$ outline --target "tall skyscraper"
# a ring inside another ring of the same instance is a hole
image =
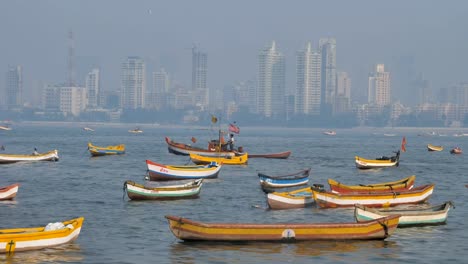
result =
[[[297,60],[296,65],[297,74],[294,113],[296,114],[313,115],[320,115],[321,99],[321,54],[312,50],[312,46],[310,42],[307,45],[305,50],[297,52],[296,57]]]
[[[195,98],[194,102],[196,105],[200,105],[206,107],[209,101],[208,95],[207,78],[207,72],[208,68],[207,63],[207,53],[202,52],[197,49],[197,47],[193,47],[192,50],[192,89]]]
[[[22,67],[19,65],[15,66],[10,66],[7,73],[6,80],[6,92],[5,99],[6,97],[5,104],[8,110],[22,107],[23,101],[23,84]]]
[[[257,99],[257,113],[266,117],[285,117],[285,59],[283,54],[276,50],[276,44],[274,40],[270,47],[260,51],[258,58],[259,65],[258,74]]]
[[[391,104],[391,92],[390,77],[390,73],[385,71],[384,64],[376,64],[376,72],[370,74],[369,78],[368,95],[368,102],[375,104],[379,106],[385,106]]]
[[[322,58],[321,86],[322,94],[321,93],[322,101],[321,99],[322,107],[322,114],[329,115],[331,114],[335,100],[336,90],[336,82],[337,76],[336,67],[336,42],[335,38],[321,38],[319,41],[319,51],[321,52]]]
[[[100,97],[101,93],[100,88],[100,71],[97,67],[87,74],[86,79],[85,85],[86,87],[88,98],[88,102],[87,107],[90,108],[96,108],[101,105],[100,104]]]
[[[337,75],[337,89],[334,107],[334,113],[341,113],[348,112],[350,108],[351,96],[351,80],[347,72],[338,72]]]
[[[128,57],[125,62],[122,63],[121,90],[120,107],[126,109],[132,109],[143,108],[145,107],[146,85],[146,69],[144,60],[141,57]]]
[[[154,72],[153,75],[153,91],[157,94],[162,94],[169,93],[170,85],[170,77],[168,73],[166,72],[164,68],[161,68],[160,71]]]

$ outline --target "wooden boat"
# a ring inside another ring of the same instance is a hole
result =
[[[235,156],[237,152],[231,151],[218,151],[220,150],[213,145],[215,144],[209,143],[208,149],[199,148],[199,147],[192,146],[182,143],[175,142],[168,137],[165,137],[165,140],[168,146],[168,151],[171,153],[178,155],[183,155],[188,156],[190,153],[199,155],[208,156],[216,156],[214,157],[223,156]]]
[[[199,222],[176,216],[166,215],[172,233],[179,239],[187,241],[235,241],[239,242],[244,241],[267,241],[288,242],[314,240],[382,240],[392,235],[398,225],[399,215],[394,215],[370,221],[358,223],[289,223],[268,224],[248,223],[209,223]]]
[[[355,156],[355,163],[357,168],[362,169],[382,168],[389,167],[397,166],[399,165],[399,161],[400,151],[397,151],[395,156],[389,157],[382,156],[382,157],[373,160],[369,159],[367,159],[357,156]]]
[[[462,154],[462,149],[460,147],[456,147],[454,148],[449,152],[452,154]]]
[[[18,183],[3,187],[0,187],[0,201],[7,200],[11,200],[15,198],[17,194],[19,188],[19,184],[16,184]]]
[[[407,191],[391,192],[370,192],[366,194],[362,193],[337,194],[332,192],[322,191],[311,189],[313,194],[314,199],[317,205],[322,208],[351,207],[355,204],[361,204],[370,207],[388,207],[403,204],[416,204],[423,203],[429,199],[433,192],[434,184],[430,184],[417,187]]]
[[[7,126],[0,126],[0,130],[3,130],[8,131],[12,130],[12,128]]]
[[[0,164],[13,163],[18,162],[22,162],[45,161],[58,161],[59,159],[58,152],[57,150],[53,150],[45,153],[40,153],[36,155],[31,154],[27,155],[9,154],[0,154]]]
[[[310,168],[290,174],[277,176],[273,176],[262,173],[258,173],[258,178],[259,176],[261,186],[264,186],[268,188],[279,188],[295,186],[303,185],[307,184],[309,180]]]
[[[144,132],[140,129],[138,128],[134,128],[136,129],[128,130],[128,132],[133,133],[142,133]]]
[[[236,156],[215,157],[203,156],[199,155],[190,153],[190,157],[193,163],[198,164],[210,164],[211,162],[215,162],[219,164],[228,165],[242,165],[247,164],[248,160],[248,153],[246,153]]]
[[[202,178],[206,179],[213,178],[217,178],[222,165],[215,162],[205,165],[165,165],[154,162],[150,160],[146,160],[147,167],[148,173],[147,179],[153,181],[183,180],[190,179],[198,179]]]
[[[436,146],[429,144],[427,146],[428,151],[441,151],[443,150],[443,146]]]
[[[114,155],[123,154],[125,153],[125,145],[123,144],[113,146],[109,146],[103,147],[95,146],[91,143],[89,141],[88,145],[88,149],[91,155],[94,156]]]
[[[356,203],[354,214],[357,222],[372,220],[391,215],[401,215],[398,227],[424,226],[431,225],[441,225],[446,223],[449,211],[454,204],[450,201],[443,204],[434,206],[428,205],[424,205],[417,207],[399,208],[401,207],[393,208],[380,209],[367,207]]]
[[[76,239],[80,233],[84,218],[82,217],[62,222],[52,223],[46,226],[29,228],[0,229],[0,253],[12,254],[18,251],[24,251],[41,249],[54,247],[60,245],[68,243]]]
[[[197,180],[184,184],[168,186],[160,187],[150,187],[135,183],[135,182],[127,180],[124,184],[124,190],[126,190],[128,197],[133,200],[167,200],[186,199],[190,199],[197,198],[201,190],[203,179],[197,179]]]
[[[331,192],[338,193],[350,193],[352,192],[357,193],[380,192],[385,192],[400,191],[409,190],[413,188],[416,177],[417,176],[413,175],[406,178],[399,180],[391,182],[387,182],[371,184],[347,185],[343,184],[332,179],[328,179],[328,183],[330,187]]]
[[[248,157],[251,158],[262,158],[279,159],[286,159],[290,156],[291,152],[292,151],[287,151],[283,152],[274,153],[262,154],[248,154]]]
[[[292,191],[284,192],[273,192],[267,194],[267,203],[270,209],[285,209],[302,208],[310,206],[315,202],[313,198],[313,194],[310,186],[305,188],[297,189]]]

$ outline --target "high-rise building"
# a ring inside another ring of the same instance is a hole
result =
[[[194,104],[205,108],[208,104],[209,100],[208,96],[207,77],[207,72],[208,68],[207,63],[207,53],[199,51],[197,47],[193,47],[192,50],[192,91],[194,94]]]
[[[153,75],[153,91],[158,94],[162,94],[169,93],[170,87],[170,77],[168,73],[166,72],[164,68],[161,68],[160,71],[154,72]]]
[[[132,56],[127,58],[126,61],[122,63],[121,88],[121,93],[120,104],[121,108],[126,109],[132,109],[143,108],[145,107],[146,85],[146,70],[145,63],[143,59],[139,57]]]
[[[391,92],[390,77],[390,73],[385,71],[384,64],[376,64],[376,71],[370,74],[369,78],[368,95],[368,102],[380,106],[385,106],[391,104]]]
[[[257,100],[257,113],[266,117],[285,117],[285,60],[284,55],[277,50],[275,41],[273,41],[270,47],[261,50],[258,59],[259,64],[258,73]]]
[[[320,115],[321,99],[321,54],[312,50],[312,46],[310,42],[307,45],[305,50],[298,51],[296,55],[297,60],[296,63],[296,73],[297,71],[296,86],[294,112],[295,114],[314,115]]]
[[[322,114],[328,115],[332,114],[333,105],[335,101],[337,73],[336,68],[337,68],[336,61],[336,42],[335,38],[321,38],[319,41],[319,50],[321,54],[322,58],[321,85],[321,92]]]
[[[338,72],[337,75],[337,89],[335,98],[334,109],[334,113],[341,113],[348,112],[350,109],[351,95],[351,80],[347,72]]]
[[[6,80],[6,85],[5,104],[8,110],[22,107],[23,101],[23,84],[22,67],[19,65],[15,66],[10,66],[7,73]]]
[[[100,104],[100,97],[101,93],[100,88],[100,71],[97,67],[87,74],[86,79],[85,86],[87,91],[88,99],[88,103],[87,107],[90,108],[96,108],[101,105]]]
[[[74,116],[78,116],[86,108],[87,102],[86,88],[82,87],[59,86],[55,86],[51,85],[46,87],[43,91],[44,110],[48,112],[61,112],[67,114],[71,114]]]

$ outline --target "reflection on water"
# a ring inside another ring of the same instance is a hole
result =
[[[291,261],[291,259],[300,259],[310,257],[337,255],[348,256],[348,261],[354,262],[358,261],[357,257],[365,259],[372,255],[375,259],[376,254],[380,257],[385,258],[389,260],[398,258],[399,246],[395,241],[386,241],[376,240],[374,241],[307,241],[294,243],[244,242],[174,242],[170,247],[170,257],[173,263],[195,263],[199,256],[210,256],[211,262],[216,262],[230,256],[242,261],[246,261],[254,257],[260,262],[273,261],[277,262],[284,261]],[[355,254],[357,250],[359,254]],[[353,252],[354,254],[347,254]]]
[[[37,250],[20,252],[16,252],[12,255],[0,255],[0,263],[13,264],[19,263],[24,264],[49,263],[61,263],[82,262],[84,258],[81,252],[80,246],[75,243],[71,243],[52,248]]]

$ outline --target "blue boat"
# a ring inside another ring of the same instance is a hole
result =
[[[258,173],[258,177],[259,177],[262,188],[281,188],[294,186],[298,186],[307,184],[309,180],[310,168],[308,168],[295,173],[284,175],[275,176],[269,175],[262,173]]]

